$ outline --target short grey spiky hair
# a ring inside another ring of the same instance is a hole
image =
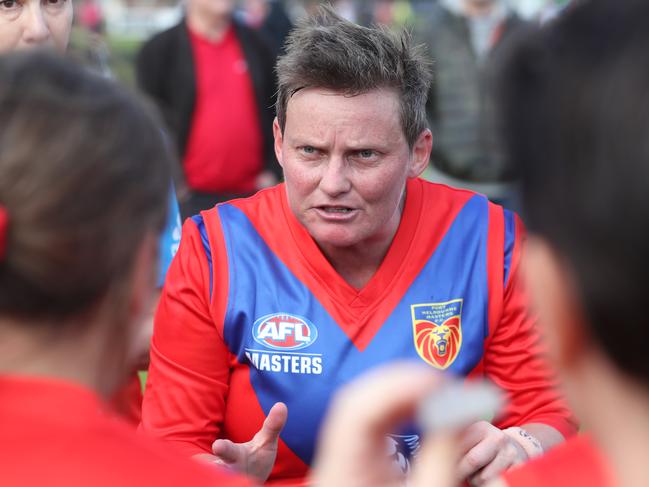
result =
[[[412,47],[410,34],[405,31],[394,33],[383,27],[366,28],[342,19],[329,7],[321,7],[317,14],[301,21],[288,37],[285,54],[277,61],[278,89],[276,108],[280,128],[284,132],[288,101],[295,92],[306,87],[319,87],[356,95],[380,88],[395,88],[400,95],[401,123],[408,145],[412,148],[422,131],[427,128],[425,105],[432,76],[430,66],[420,47]]]

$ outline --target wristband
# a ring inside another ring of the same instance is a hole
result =
[[[532,458],[543,454],[544,450],[537,438],[536,438],[520,427],[511,427],[502,431],[518,444],[527,454],[528,458]]]

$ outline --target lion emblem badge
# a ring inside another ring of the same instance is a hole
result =
[[[456,360],[462,344],[461,315],[463,299],[458,299],[449,302],[439,303],[416,304],[411,306],[414,341],[416,349],[420,357],[429,364],[436,368],[443,370],[449,367]]]

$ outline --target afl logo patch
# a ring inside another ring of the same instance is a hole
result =
[[[317,330],[314,324],[305,318],[294,315],[283,313],[274,313],[276,314],[267,315],[256,320],[252,330],[254,340],[264,346],[276,350],[283,350],[283,351],[303,349],[313,344],[317,338]]]

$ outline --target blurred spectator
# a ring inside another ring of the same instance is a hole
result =
[[[91,32],[98,34],[103,34],[105,25],[102,11],[97,0],[82,0],[78,8],[78,12],[77,16],[79,24],[84,28]]]
[[[239,15],[243,21],[249,26],[257,30],[261,26],[269,11],[269,0],[244,0],[240,2],[240,6],[235,11],[235,15]]]
[[[288,34],[293,27],[293,24],[288,14],[283,1],[279,0],[246,0],[243,4],[244,19],[248,25],[257,30],[260,35],[272,48],[275,57],[283,52],[283,47],[285,39]]]
[[[75,4],[74,27],[71,32],[70,41],[67,51],[68,56],[77,62],[93,70],[106,77],[113,77],[109,65],[110,53],[104,38],[105,28],[105,19],[98,0],[81,0],[80,3]]]
[[[428,177],[435,181],[476,190],[502,203],[509,203],[513,175],[503,156],[493,94],[493,78],[502,52],[516,31],[524,28],[524,23],[507,6],[505,0],[442,0],[433,10],[430,20],[421,26],[420,38],[427,44],[437,75],[433,83],[428,103],[428,113],[434,137],[432,164]]]
[[[368,6],[366,1],[359,2],[354,0],[333,0],[329,1],[325,0],[301,0],[303,15],[310,16],[317,14],[319,7],[324,4],[331,5],[336,12],[344,19],[354,22],[360,22],[361,20],[365,20],[363,15],[361,15],[362,19],[358,17]]]
[[[103,76],[107,78],[113,77],[110,67],[110,52],[103,36],[78,25],[74,25],[71,31],[70,40],[67,51],[67,56],[76,62],[85,66]]]
[[[350,21],[355,22],[357,19],[358,11],[358,7],[357,2],[350,0],[335,0],[331,2],[331,3],[337,13],[343,18]],[[320,4],[327,3],[321,1]]]
[[[571,0],[546,0],[545,4],[540,10],[538,14],[539,21],[543,23],[547,22],[553,19],[560,14],[571,4]]]
[[[391,27],[403,27],[406,23],[410,22],[413,14],[412,8],[410,2],[405,0],[379,0],[372,3],[372,17],[371,22],[375,24],[382,24]]]
[[[284,49],[284,42],[288,34],[293,27],[293,23],[286,10],[284,3],[279,0],[268,0],[267,4],[269,9],[260,29],[261,33],[271,42],[277,54],[283,53]]]
[[[271,127],[274,114],[272,107],[275,88],[272,51],[254,31],[233,17],[234,0],[188,0],[185,18],[178,25],[155,36],[144,45],[137,58],[136,66],[138,85],[158,104],[175,138],[190,195],[181,198],[181,213],[186,217],[213,206],[220,201],[253,193],[261,188],[274,184],[280,171],[273,152]]]

